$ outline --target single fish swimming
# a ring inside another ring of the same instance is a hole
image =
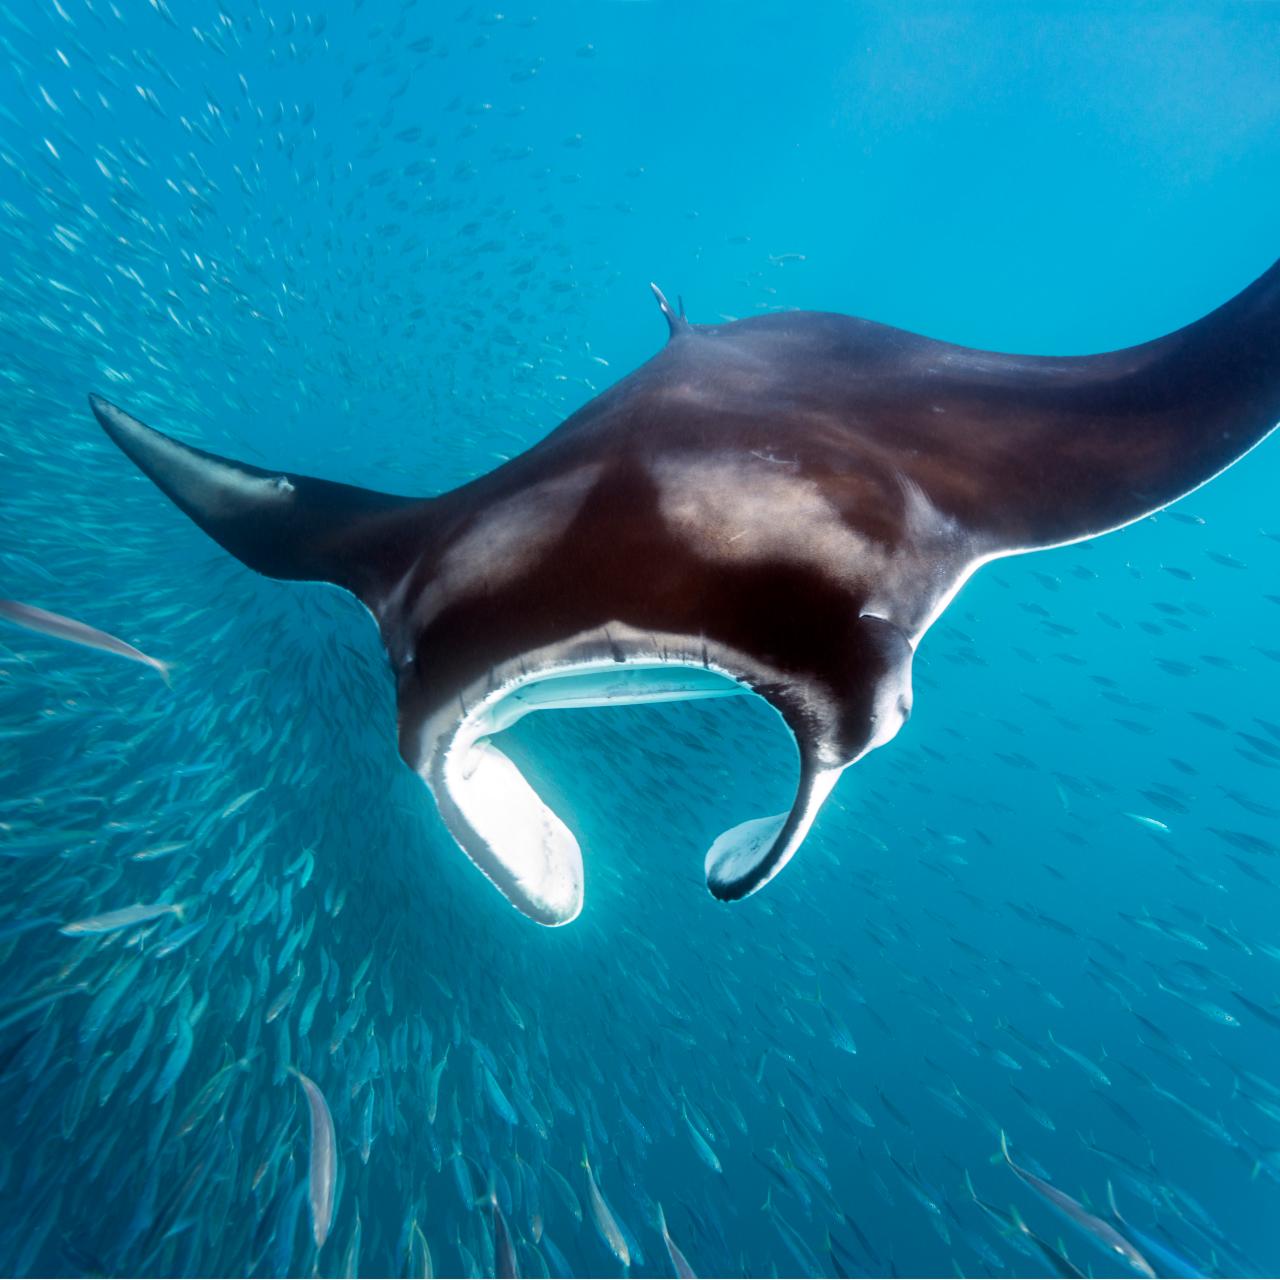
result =
[[[169,665],[146,654],[119,638],[74,619],[14,600],[0,600],[0,617],[36,633],[72,642],[85,647],[115,654],[150,667],[158,673],[167,685],[171,682]]]
[[[677,1276],[683,1280],[697,1280],[696,1274],[683,1253],[670,1235],[662,1205],[658,1202],[656,1209],[659,1229],[670,1260]]]
[[[1105,1221],[1089,1211],[1076,1200],[1014,1162],[1010,1155],[1005,1134],[1001,1130],[1000,1137],[1001,1153],[1010,1170],[1049,1205],[1111,1255],[1121,1259],[1136,1273],[1154,1280],[1156,1273],[1149,1263],[1131,1242]]]
[[[196,523],[248,566],[273,578],[332,581],[359,596],[378,622],[397,684],[400,755],[428,786],[455,841],[520,911],[547,926],[572,921],[583,905],[583,865],[578,841],[492,739],[531,710],[721,696],[749,689],[770,702],[793,733],[800,757],[798,790],[789,812],[745,821],[715,839],[705,859],[708,888],[730,901],[758,890],[793,857],[843,770],[897,735],[912,709],[912,658],[921,639],[977,568],[999,558],[1068,544],[1122,528],[1181,498],[1254,448],[1280,420],[1280,263],[1209,316],[1156,341],[1096,356],[1036,357],[970,350],[845,315],[797,312],[693,326],[655,291],[671,334],[660,354],[572,415],[535,447],[460,488],[433,498],[399,497],[224,459],[161,435],[96,395],[89,402],[106,433]]]
[[[288,1068],[303,1088],[307,1100],[310,1124],[310,1153],[307,1189],[314,1238],[317,1250],[323,1246],[328,1236],[333,1217],[337,1171],[336,1140],[334,1126],[330,1110],[324,1095],[314,1081],[295,1068]]]
[[[182,904],[136,904],[72,922],[60,927],[59,932],[68,936],[87,936],[111,933],[140,924],[146,923],[170,914],[183,918],[184,908]]]

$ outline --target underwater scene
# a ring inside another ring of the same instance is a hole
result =
[[[1280,16],[1276,5],[571,0],[501,9],[460,0],[0,0],[0,1161],[0,1274],[67,1276],[1262,1276],[1280,1271],[1280,448],[1263,439],[1280,418]]]

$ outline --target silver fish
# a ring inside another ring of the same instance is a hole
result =
[[[68,936],[86,936],[110,933],[159,918],[167,914],[173,914],[181,920],[185,914],[183,904],[134,904],[127,907],[79,920],[62,926],[58,932]]]
[[[1077,1201],[1013,1162],[1008,1150],[1006,1135],[1001,1130],[1000,1139],[1001,1151],[1006,1162],[1015,1175],[1057,1211],[1088,1235],[1092,1237],[1107,1251],[1121,1258],[1138,1274],[1155,1280],[1156,1272],[1135,1246],[1106,1222],[1090,1212]]]
[[[306,1093],[310,1117],[310,1135],[309,1197],[314,1237],[318,1248],[323,1247],[332,1222],[336,1177],[336,1142],[333,1122],[329,1107],[320,1089],[311,1079],[295,1068],[290,1068],[290,1072],[297,1078]]]
[[[0,617],[39,634],[69,641],[85,647],[116,654],[151,667],[160,675],[167,685],[171,683],[169,665],[151,657],[116,637],[71,618],[14,600],[0,600]]]
[[[614,1217],[600,1192],[590,1165],[587,1153],[584,1147],[582,1160],[582,1164],[587,1176],[589,1200],[593,1218],[601,1236],[616,1258],[625,1266],[629,1266],[631,1261],[629,1249]]]
[[[656,1207],[659,1227],[672,1264],[677,1276],[684,1280],[696,1280],[696,1275],[680,1249],[670,1236],[662,1206],[659,1202]]]

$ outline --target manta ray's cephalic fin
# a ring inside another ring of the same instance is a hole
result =
[[[268,471],[193,448],[152,429],[99,396],[90,395],[90,406],[107,435],[175,504],[219,544],[251,569],[273,578],[332,582],[351,591],[371,606],[407,568],[405,529],[426,516],[432,500],[399,497],[296,474]]]

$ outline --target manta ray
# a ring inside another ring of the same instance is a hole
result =
[[[277,579],[327,581],[354,593],[377,621],[396,683],[400,756],[425,782],[453,839],[517,909],[544,926],[569,923],[583,907],[583,860],[577,839],[493,739],[532,710],[757,693],[793,733],[799,761],[798,791],[787,813],[751,818],[716,838],[705,858],[707,885],[716,899],[739,900],[774,878],[800,847],[842,771],[897,735],[912,710],[912,659],[921,639],[977,568],[999,558],[1053,548],[1120,529],[1187,495],[1256,446],[1280,420],[1280,262],[1233,299],[1188,327],[1135,347],[1089,356],[1029,356],[968,349],[862,319],[829,313],[781,312],[718,324],[693,324],[652,286],[670,333],[664,347],[645,364],[578,410],[531,449],[456,489],[433,497],[395,496],[287,471],[264,470],[190,447],[152,429],[95,394],[90,407],[110,438],[191,519],[247,567]]]

